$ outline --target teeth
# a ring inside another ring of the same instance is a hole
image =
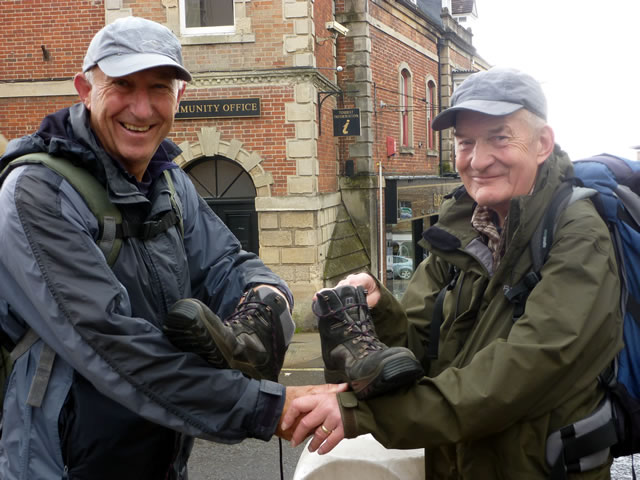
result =
[[[137,126],[125,123],[123,123],[124,127],[128,129],[129,130],[141,132],[145,132],[149,130],[150,128],[150,126]]]

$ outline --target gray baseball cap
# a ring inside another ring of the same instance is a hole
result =
[[[464,110],[469,110],[493,116],[499,116],[508,115],[522,108],[526,109],[541,118],[546,120],[547,114],[546,98],[538,81],[529,75],[514,69],[494,67],[486,71],[477,72],[471,75],[456,88],[451,98],[451,106],[437,115],[432,122],[432,129],[441,130],[454,126],[457,112]]]
[[[103,28],[94,36],[88,48],[82,68],[84,73],[97,65],[107,75],[111,77],[120,77],[151,68],[163,66],[174,67],[177,78],[187,81],[192,79],[191,74],[183,65],[180,42],[170,29],[158,23],[139,17],[129,16],[116,20]]]

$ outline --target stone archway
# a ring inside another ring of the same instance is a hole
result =
[[[183,169],[190,163],[204,157],[212,157],[219,155],[237,163],[250,175],[256,189],[256,197],[271,197],[271,186],[274,182],[272,174],[264,170],[261,164],[263,160],[258,153],[249,151],[242,148],[243,142],[234,138],[229,141],[222,140],[221,133],[214,127],[203,127],[197,134],[198,142],[184,142],[179,145],[183,153],[174,160]]]
[[[221,139],[221,133],[211,126],[200,129],[197,142],[185,142],[180,145],[183,153],[176,158],[176,163],[187,172],[201,196],[209,206],[236,236],[242,245],[242,249],[260,254],[260,233],[255,201],[256,197],[271,197],[270,186],[273,182],[272,173],[265,172],[261,164],[262,160],[259,154],[242,149],[242,141],[234,139],[228,142]]]

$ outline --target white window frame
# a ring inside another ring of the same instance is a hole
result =
[[[232,4],[234,22],[233,25],[229,25],[214,27],[194,27],[186,28],[186,7],[185,0],[179,0],[180,26],[180,32],[182,36],[220,35],[236,34],[236,17],[235,0],[230,0]]]

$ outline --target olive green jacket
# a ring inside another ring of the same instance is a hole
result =
[[[382,286],[382,300],[371,310],[378,334],[386,344],[409,346],[422,361],[428,374],[414,386],[366,401],[358,401],[350,391],[338,395],[347,438],[371,432],[386,448],[425,448],[427,479],[545,479],[550,471],[544,456],[548,434],[593,412],[604,396],[596,381],[599,373],[608,366],[622,346],[622,319],[619,306],[620,289],[617,269],[608,230],[589,200],[578,200],[561,214],[550,255],[541,272],[542,279],[528,297],[524,314],[514,324],[512,307],[503,293],[505,286],[513,286],[531,267],[529,240],[562,177],[572,175],[573,168],[567,156],[557,146],[553,154],[541,165],[533,194],[512,199],[506,223],[506,251],[496,272],[490,274],[490,254],[469,222],[475,203],[461,187],[441,207],[439,222],[425,233],[425,246],[431,254],[418,266],[400,303]],[[462,270],[454,289],[445,296],[438,359],[430,362],[422,354],[429,341],[429,328],[436,296],[450,280],[450,264]],[[571,478],[609,479],[609,464],[601,468]]]

